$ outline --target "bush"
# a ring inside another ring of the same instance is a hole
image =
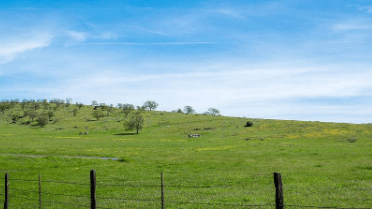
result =
[[[253,126],[253,122],[249,121],[248,121],[244,127],[249,127]]]
[[[50,121],[54,115],[54,112],[50,110],[47,112],[47,114]]]
[[[48,124],[49,118],[47,114],[42,114],[38,116],[37,118],[38,126],[39,124],[42,128],[43,127]]]
[[[12,118],[13,123],[16,123],[18,120],[20,116],[19,113],[16,113],[11,115],[11,120]]]
[[[74,108],[73,109],[73,115],[76,116],[79,111],[80,110],[76,107]]]

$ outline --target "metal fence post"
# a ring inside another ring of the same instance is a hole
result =
[[[164,191],[163,176],[163,172],[161,172],[161,201],[162,209],[166,208],[165,207],[164,202]]]
[[[9,189],[8,174],[7,172],[5,175],[5,198],[4,205],[4,209],[8,209],[9,195],[8,193]]]
[[[276,189],[276,209],[284,209],[284,199],[283,194],[282,181],[281,174],[279,173],[274,173],[274,182]]]
[[[42,207],[42,203],[41,190],[41,174],[39,174],[39,209],[43,208]]]
[[[91,200],[91,209],[96,209],[96,172],[95,170],[91,170],[90,173],[90,184]]]

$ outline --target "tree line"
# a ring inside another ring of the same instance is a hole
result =
[[[20,118],[28,117],[33,122],[35,118],[39,126],[43,127],[53,120],[54,112],[59,110],[61,108],[67,108],[72,107],[71,113],[76,116],[85,105],[77,101],[74,105],[71,98],[67,98],[65,99],[52,99],[48,101],[47,99],[29,99],[31,100],[23,99],[22,101],[18,99],[6,100],[0,101],[0,112],[3,114],[17,105],[19,105],[21,110],[23,110],[23,114],[16,112],[9,115],[13,123],[16,123]],[[120,109],[125,116],[124,126],[126,130],[135,130],[137,134],[143,128],[144,120],[142,113],[143,111],[147,110],[151,111],[156,110],[159,105],[157,102],[150,100],[144,102],[142,106],[134,106],[133,104],[125,103],[118,103],[116,107],[112,104],[108,105],[104,103],[98,103],[95,99],[90,103],[93,108],[92,117],[98,120],[103,117],[110,117],[111,112],[116,108]],[[183,107],[185,108],[171,111],[184,114],[196,114],[195,110],[190,106]],[[219,110],[210,107],[207,111],[202,114],[207,115],[218,115],[220,114]]]

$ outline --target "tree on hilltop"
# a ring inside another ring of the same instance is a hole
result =
[[[209,114],[214,116],[220,114],[220,111],[217,109],[213,108],[209,108],[208,111]]]
[[[135,109],[134,105],[130,104],[122,104],[122,109],[126,117],[127,117],[129,113],[133,111]]]
[[[187,114],[189,114],[192,113],[190,114],[195,113],[195,110],[190,106],[185,106],[183,111]]]
[[[155,110],[158,106],[159,104],[154,101],[149,101],[151,100],[147,101],[143,104],[143,107],[147,108],[145,109],[149,108],[151,112],[152,108],[153,109]]]

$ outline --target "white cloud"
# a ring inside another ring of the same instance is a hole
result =
[[[358,6],[358,10],[363,11],[365,11],[367,13],[372,13],[372,6]]]
[[[118,38],[118,35],[116,33],[108,32],[103,32],[98,35],[92,36],[92,38],[103,39],[114,39]]]
[[[43,34],[36,37],[31,37],[23,39],[17,39],[9,41],[1,41],[0,44],[0,64],[3,64],[11,61],[19,54],[28,51],[49,46],[52,38],[49,34]]]
[[[245,17],[238,11],[230,9],[219,9],[215,11],[218,13],[226,16],[227,16],[239,19],[245,19]]]
[[[372,25],[357,23],[340,23],[333,25],[331,28],[335,31],[340,31],[357,30],[361,30],[372,29]]]
[[[129,42],[110,42],[112,43],[106,42],[99,42],[95,43],[85,43],[88,45],[136,45],[141,46],[141,45],[145,46],[154,45],[191,45],[208,44],[217,44],[214,42],[163,42],[147,43]]]
[[[77,41],[85,41],[87,39],[88,35],[87,33],[83,32],[81,32],[69,30],[70,31],[66,31],[66,35],[73,39]]]

